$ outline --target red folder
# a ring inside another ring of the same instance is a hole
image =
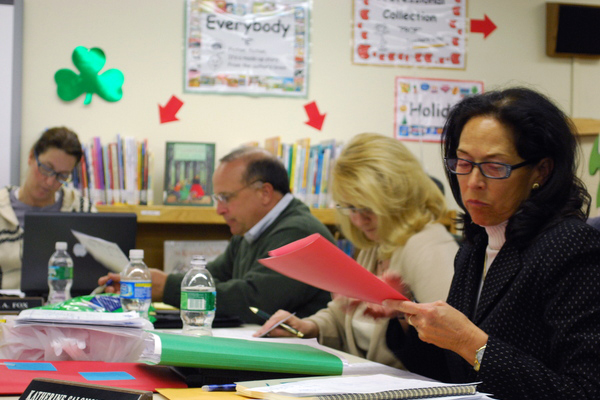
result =
[[[319,234],[314,234],[269,252],[270,258],[260,259],[260,263],[284,275],[321,289],[371,303],[380,304],[386,299],[407,300],[408,299],[363,267],[337,247]]]
[[[156,388],[187,388],[187,386],[170,368],[162,366],[152,366],[140,363],[115,363],[84,361],[33,361],[11,360],[0,360],[0,395],[19,395],[23,393],[33,378],[47,378],[74,382],[89,383],[113,387],[157,392]]]

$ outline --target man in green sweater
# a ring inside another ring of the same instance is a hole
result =
[[[259,259],[268,257],[268,252],[314,233],[319,233],[333,243],[333,237],[328,229],[311,214],[309,208],[290,194],[288,175],[284,167],[274,156],[262,149],[254,148],[244,148],[235,151],[222,158],[213,176],[214,198],[217,205],[217,213],[223,216],[233,236],[225,252],[206,266],[215,280],[217,295],[217,317],[238,317],[246,323],[261,323],[265,322],[249,310],[252,305],[271,314],[281,308],[296,313],[300,317],[308,316],[325,307],[331,298],[329,293],[284,276],[259,264]],[[180,288],[183,274],[168,274],[152,268],[152,295],[154,301],[161,301],[179,308],[180,302]],[[117,283],[106,291],[118,291],[118,274],[111,274],[98,280],[101,285],[110,277]]]

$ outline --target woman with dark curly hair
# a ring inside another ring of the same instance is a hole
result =
[[[482,382],[478,389],[502,400],[543,399],[600,399],[600,233],[585,223],[591,198],[576,173],[577,143],[570,120],[545,96],[525,88],[514,88],[465,98],[451,110],[444,129],[443,153],[448,176],[455,199],[464,212],[461,218],[465,239],[455,260],[455,273],[447,302],[422,303],[386,301],[386,305],[405,315],[407,323],[394,319],[387,330],[387,343],[409,370],[447,382]]]

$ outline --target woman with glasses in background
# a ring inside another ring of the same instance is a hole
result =
[[[445,126],[443,148],[448,177],[455,199],[463,211],[461,218],[465,239],[456,257],[455,273],[447,302],[422,303],[386,301],[385,305],[404,314],[405,321],[394,319],[388,327],[387,342],[409,370],[447,382],[481,382],[477,390],[504,400],[540,399],[600,399],[600,233],[585,223],[591,198],[577,175],[577,142],[571,122],[549,99],[534,91],[524,88],[514,88],[465,98],[452,109]]]
[[[431,178],[424,172],[416,158],[401,142],[392,138],[374,134],[361,134],[354,137],[345,147],[336,161],[332,175],[332,194],[337,206],[342,233],[360,250],[356,261],[375,275],[382,277],[402,290],[406,296],[420,302],[428,302],[446,299],[453,273],[453,262],[458,246],[453,237],[439,221],[447,214],[443,194]],[[302,332],[307,339],[317,337],[320,343],[377,362],[400,368],[401,363],[386,346],[385,335],[389,318],[375,318],[369,305],[335,295],[326,308],[307,318],[299,319],[282,310],[276,312],[255,335],[260,335],[281,319],[289,317],[285,323]],[[270,336],[290,336],[285,330],[278,328],[270,332]]]
[[[20,289],[21,271],[22,245],[24,228],[24,216],[26,212],[50,212],[54,211],[71,212],[83,212],[96,211],[89,200],[81,197],[79,191],[63,186],[72,180],[72,171],[79,162],[82,155],[81,145],[76,134],[65,127],[57,127],[46,130],[31,149],[28,159],[28,168],[25,180],[21,187],[10,186],[0,189],[0,265],[2,269],[2,289]]]

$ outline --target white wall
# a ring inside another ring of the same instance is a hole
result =
[[[25,155],[42,130],[50,126],[65,125],[74,129],[84,141],[99,135],[105,143],[113,139],[116,133],[149,139],[151,149],[155,154],[155,203],[161,203],[165,144],[167,140],[216,142],[219,157],[240,144],[279,135],[285,143],[306,137],[316,141],[332,138],[346,140],[354,134],[367,131],[393,136],[394,77],[402,75],[407,76],[478,80],[484,81],[486,90],[518,84],[530,86],[552,96],[572,117],[600,119],[600,61],[550,58],[545,55],[545,0],[469,0],[467,18],[481,19],[485,13],[499,27],[485,40],[482,34],[468,33],[466,70],[455,70],[360,66],[351,64],[352,0],[313,0],[312,16],[309,90],[308,99],[183,94],[184,0],[24,0],[24,10],[22,176],[25,170]],[[84,106],[82,100],[65,103],[58,99],[53,76],[59,68],[73,68],[70,57],[74,47],[101,47],[107,54],[107,68],[119,68],[125,75],[124,98],[116,103],[108,103],[95,96],[90,106]],[[439,144],[407,143],[416,156],[424,155],[423,164],[429,173],[443,180]],[[177,115],[180,121],[160,125],[158,118],[158,104],[165,104],[173,93],[186,103]],[[304,124],[306,117],[303,105],[314,100],[327,116],[321,132]],[[594,196],[600,179],[598,175],[590,177],[585,163],[581,174]],[[594,138],[583,138],[583,153],[588,156]],[[562,0],[569,3],[598,4],[598,0]]]
[[[12,83],[13,39],[13,4],[0,4],[0,39],[0,75],[0,141],[2,144],[0,147],[0,187],[7,185],[11,183],[11,162],[13,158],[11,155],[11,119]]]

